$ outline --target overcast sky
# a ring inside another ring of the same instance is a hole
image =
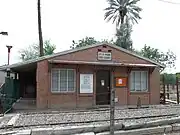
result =
[[[106,0],[42,0],[42,30],[44,39],[51,39],[53,43],[57,46],[56,52],[66,50],[64,49],[69,49],[73,39],[76,40],[80,39],[86,36],[92,36],[98,39],[110,39],[114,37],[115,30],[115,26],[111,22],[107,23],[104,19],[104,13],[103,9],[108,6]],[[140,49],[146,44],[159,49],[163,51],[171,50],[177,55],[176,70],[167,70],[170,72],[180,71],[180,20],[179,16],[180,12],[180,4],[175,4],[165,3],[158,0],[140,0],[139,6],[144,9],[140,14],[142,18],[139,22],[140,23],[133,26],[133,32],[132,34],[133,44],[135,48]],[[7,63],[7,52],[6,45],[13,45],[10,63],[20,62],[18,50],[26,47],[29,45],[38,41],[37,13],[37,0],[0,0],[0,31],[8,31],[9,36],[4,36],[0,35],[0,65]],[[174,2],[180,2],[180,0],[174,0]]]

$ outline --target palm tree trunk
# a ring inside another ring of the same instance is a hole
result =
[[[41,21],[41,13],[40,0],[38,0],[37,6],[38,10],[38,25],[39,39],[39,44],[40,52],[40,56],[43,56],[44,55],[43,48],[43,39],[42,34]]]
[[[124,16],[121,16],[121,25],[125,24],[124,23]]]

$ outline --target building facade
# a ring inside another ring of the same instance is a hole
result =
[[[165,67],[160,64],[119,47],[109,44],[98,44],[70,50],[58,53],[48,56],[44,56],[36,59],[10,65],[0,67],[1,71],[6,71],[8,69],[15,74],[16,83],[18,83],[18,97],[22,97],[21,99],[35,100],[35,104],[37,108],[73,108],[84,107],[86,108],[105,105],[110,105],[111,90],[115,90],[115,101],[116,105],[136,105],[139,97],[142,105],[160,104],[160,69]]]
[[[159,64],[147,59],[132,53],[121,48],[110,45],[104,44],[97,45],[88,48],[62,54],[58,56],[40,61],[37,64],[36,77],[37,85],[36,89],[37,93],[36,98],[37,107],[40,108],[72,107],[90,107],[98,105],[108,105],[110,102],[110,92],[113,88],[115,91],[115,99],[116,105],[133,105],[137,104],[138,96],[141,100],[141,103],[145,105],[152,104],[160,104],[160,75],[159,70],[162,65]]]

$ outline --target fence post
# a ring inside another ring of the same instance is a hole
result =
[[[111,95],[110,108],[110,134],[113,135],[114,135],[114,120],[115,106],[114,100],[115,96],[115,92],[113,87],[111,90]]]
[[[178,85],[178,80],[179,82],[178,77],[176,77],[176,84],[177,96],[177,104],[179,104],[179,91],[178,88],[179,90]]]
[[[167,84],[167,99],[169,99],[170,92],[169,94],[170,91],[169,90],[169,84]]]
[[[115,100],[114,102],[115,98],[115,94],[114,83],[114,69],[112,69],[111,76],[111,86],[110,93],[111,91],[110,102],[110,135],[114,135],[114,122],[115,108]]]
[[[162,77],[164,78],[162,78],[163,82],[163,104],[167,103],[166,102],[165,98],[166,100],[166,95],[165,84],[165,80],[164,73]]]

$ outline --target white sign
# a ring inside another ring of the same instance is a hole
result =
[[[112,58],[111,53],[111,52],[98,52],[98,60],[111,60],[111,56]]]
[[[93,74],[80,74],[80,93],[93,93]]]
[[[118,79],[118,84],[122,84],[122,79]]]

